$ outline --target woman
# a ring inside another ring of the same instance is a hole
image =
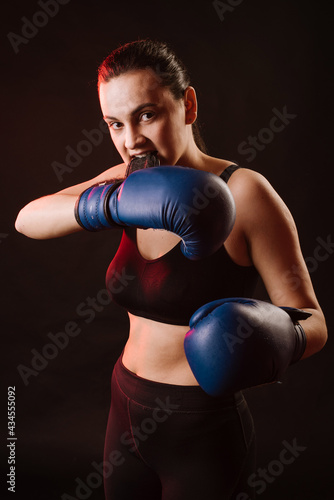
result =
[[[178,167],[185,168],[191,179],[193,173],[202,173],[211,180],[221,177],[227,182],[235,204],[235,219],[223,245],[195,261],[182,255],[179,244],[181,235],[150,223],[125,223],[122,241],[107,273],[108,287],[115,301],[128,309],[130,324],[129,338],[113,372],[111,405],[105,445],[105,490],[107,499],[193,499],[206,497],[212,499],[253,498],[252,484],[248,479],[254,468],[254,428],[247,406],[239,389],[272,381],[265,377],[230,384],[227,389],[213,388],[212,381],[203,380],[210,371],[207,365],[198,370],[198,357],[206,348],[198,350],[194,333],[197,325],[195,321],[184,345],[191,314],[208,302],[226,297],[250,297],[259,273],[277,312],[281,305],[308,311],[299,324],[305,342],[294,357],[290,352],[287,364],[319,351],[326,342],[327,334],[324,317],[316,298],[300,249],[297,232],[291,214],[268,182],[259,173],[235,166],[230,161],[209,156],[205,151],[196,125],[197,111],[196,94],[183,65],[165,44],[147,40],[130,43],[114,51],[99,67],[98,86],[101,108],[113,142],[123,161],[90,180],[31,202],[18,213],[16,229],[31,238],[53,238],[89,228],[84,220],[93,186],[114,186],[123,188],[122,199],[130,180],[134,184],[132,213],[151,207],[160,182],[146,183],[153,173],[163,171],[166,181],[179,173]],[[234,331],[234,340],[247,353],[256,335],[244,335],[241,342]],[[140,190],[147,189],[147,203],[138,200],[136,182],[141,179]],[[257,333],[258,328],[255,320],[239,324],[253,329]],[[287,278],[293,271],[296,286],[291,286]],[[239,374],[241,365],[231,356]],[[275,325],[273,339],[280,336]],[[215,218],[220,221],[224,214],[216,213]],[[213,336],[219,328],[214,323]]]

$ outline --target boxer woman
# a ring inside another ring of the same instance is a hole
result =
[[[146,40],[123,45],[108,56],[98,70],[98,88],[102,113],[122,162],[90,180],[31,202],[20,211],[16,223],[17,230],[30,237],[40,239],[58,237],[83,230],[123,229],[122,240],[107,272],[107,286],[115,302],[126,308],[129,315],[129,338],[113,370],[111,403],[105,445],[105,485],[106,500],[137,499],[191,500],[198,499],[248,499],[254,496],[251,474],[254,470],[255,443],[253,422],[241,389],[280,380],[289,365],[320,350],[327,339],[326,324],[303,259],[294,222],[286,206],[265,178],[254,171],[236,166],[230,161],[209,156],[204,148],[196,126],[197,100],[186,70],[171,49],[163,43]],[[262,278],[272,303],[250,299],[258,274]]]

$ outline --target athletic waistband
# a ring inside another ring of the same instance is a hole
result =
[[[245,401],[241,392],[237,392],[226,397],[213,397],[206,394],[200,386],[187,386],[162,383],[142,378],[126,368],[122,362],[122,353],[115,365],[113,373],[120,388],[125,395],[132,400],[144,406],[151,408],[155,408],[162,401],[168,401],[170,405],[179,405],[180,411],[195,410],[204,411],[215,410],[219,408],[233,408]]]

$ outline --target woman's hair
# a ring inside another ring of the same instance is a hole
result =
[[[182,98],[186,89],[190,84],[190,78],[186,68],[170,47],[169,48],[165,42],[146,40],[140,40],[128,43],[116,49],[108,55],[98,68],[98,90],[101,83],[107,83],[111,78],[119,76],[133,70],[143,69],[150,70],[156,78],[157,85],[168,87],[175,99],[177,100]],[[201,136],[197,121],[192,124],[193,135],[196,143],[200,150],[206,153],[206,149],[205,144]]]

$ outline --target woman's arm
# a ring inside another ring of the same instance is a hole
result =
[[[122,178],[125,172],[126,164],[121,164],[105,171],[96,177],[90,180],[70,187],[53,194],[39,198],[31,202],[21,209],[14,224],[17,231],[31,238],[38,239],[46,239],[64,236],[82,230],[82,229],[76,221],[74,214],[74,209],[77,198],[82,192],[92,185],[101,182],[116,178]]]
[[[303,359],[322,349],[327,340],[327,331],[325,319],[315,294],[307,267],[304,260],[300,247],[297,230],[291,214],[285,204],[265,178],[259,174],[250,170],[243,169],[242,174],[235,178],[235,183],[238,182],[237,189],[233,189],[237,207],[241,220],[251,259],[261,276],[272,303],[278,306],[287,306],[303,309],[313,314],[308,319],[300,322],[304,329],[307,339],[307,344]]]

